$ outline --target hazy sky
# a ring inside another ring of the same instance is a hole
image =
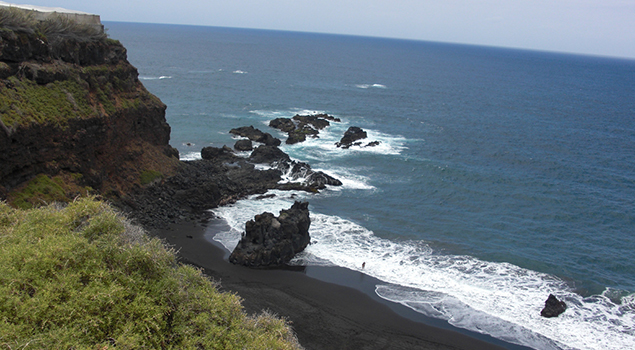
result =
[[[521,48],[635,58],[635,0],[372,0],[194,0],[190,1],[166,0],[44,0],[6,1],[15,3],[64,8],[99,14],[103,21],[117,21],[186,24],[349,34]]]

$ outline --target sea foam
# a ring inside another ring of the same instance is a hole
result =
[[[632,297],[624,298],[621,305],[602,295],[585,298],[573,292],[568,284],[555,276],[525,269],[506,262],[486,262],[470,256],[439,254],[423,241],[393,241],[376,236],[373,232],[354,222],[334,215],[325,215],[311,210],[311,244],[291,262],[303,265],[337,266],[359,271],[385,282],[375,287],[377,295],[387,300],[402,304],[420,313],[445,320],[454,326],[490,335],[506,341],[539,349],[594,349],[627,348],[635,342],[635,304]],[[276,214],[282,209],[288,208],[295,200],[310,200],[312,195],[300,192],[269,191],[274,197],[256,200],[256,195],[232,205],[212,210],[226,221],[231,230],[217,234],[214,239],[220,242],[230,251],[235,247],[248,220],[265,211]],[[553,294],[567,303],[567,311],[554,320],[539,316],[548,294]],[[366,263],[365,268],[361,268],[362,261]]]
[[[622,298],[621,305],[612,301],[609,293],[588,297],[577,295],[568,284],[555,276],[530,270],[505,262],[488,262],[470,256],[441,254],[422,241],[394,241],[376,236],[373,232],[350,220],[334,215],[325,215],[311,209],[311,245],[291,262],[304,265],[337,266],[359,271],[383,281],[376,289],[376,294],[384,299],[404,305],[422,314],[445,320],[454,326],[490,335],[506,341],[539,349],[593,349],[628,348],[635,344],[635,301],[633,295]],[[276,213],[291,206],[294,200],[309,200],[348,190],[376,191],[365,169],[332,165],[334,160],[366,154],[370,156],[400,156],[409,141],[399,136],[385,134],[366,128],[368,139],[380,141],[380,147],[341,149],[334,145],[352,123],[343,117],[340,123],[332,122],[330,126],[320,131],[320,136],[294,145],[280,145],[293,159],[310,162],[314,170],[323,170],[345,183],[342,187],[332,187],[316,195],[299,192],[269,191],[274,197],[262,199],[253,196],[229,206],[215,209],[216,215],[227,220],[230,230],[217,234],[214,239],[220,242],[230,251],[235,247],[248,220],[265,211]],[[553,294],[567,303],[568,311],[553,320],[541,317],[540,312],[549,294]],[[252,111],[264,125],[271,119],[315,112],[297,109],[284,111]],[[361,269],[362,262],[366,263],[365,269]]]
[[[172,76],[157,76],[159,77],[153,76],[139,76],[139,79],[142,80],[157,80],[172,79]]]

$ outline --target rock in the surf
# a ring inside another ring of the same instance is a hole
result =
[[[553,294],[550,294],[548,298],[545,303],[545,306],[541,312],[541,316],[549,318],[553,317],[557,317],[565,311],[567,307],[565,302],[557,299]]]
[[[224,145],[222,148],[213,147],[209,147],[204,147],[201,151],[201,155],[202,159],[207,160],[215,160],[220,158],[233,157],[234,153],[232,149]]]
[[[269,146],[279,146],[282,142],[268,133],[265,133],[257,129],[252,126],[245,127],[235,128],[230,130],[230,133],[239,136],[245,137],[255,142],[259,142]]]
[[[252,141],[248,139],[243,139],[237,141],[234,146],[234,149],[238,151],[252,151],[253,149]]]
[[[277,147],[273,146],[267,146],[263,145],[255,149],[251,154],[249,158],[250,162],[262,164],[268,164],[287,176],[294,181],[300,180],[301,182],[281,184],[277,189],[288,190],[301,190],[313,192],[323,189],[328,185],[337,186],[341,186],[342,182],[335,178],[320,171],[316,171],[312,170],[309,164],[302,162],[291,160],[289,156]]]
[[[281,163],[287,163],[291,162],[290,157],[276,146],[268,146],[264,145],[256,148],[251,154],[249,158],[250,162],[256,163],[274,165]]]
[[[329,121],[339,122],[341,119],[325,114],[315,114],[313,115],[295,115],[292,119],[286,118],[277,118],[270,121],[269,126],[280,130],[289,134],[285,144],[293,144],[306,141],[307,136],[315,138],[319,137],[319,131],[330,125]]]
[[[310,241],[309,231],[310,223],[308,202],[300,202],[296,201],[290,209],[282,210],[277,218],[270,212],[262,213],[246,223],[246,230],[238,244],[230,256],[229,261],[234,264],[255,267],[280,266],[287,263],[298,253],[304,250]]]
[[[355,126],[351,126],[345,133],[343,137],[341,138],[340,142],[336,143],[337,147],[345,148],[345,149],[350,147],[355,144],[356,141],[367,138],[367,132],[360,128]]]

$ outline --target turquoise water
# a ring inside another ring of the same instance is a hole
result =
[[[313,244],[296,263],[345,267],[359,270],[366,261],[364,272],[386,282],[377,286],[377,295],[460,327],[488,334],[504,340],[537,348],[569,349],[630,348],[635,344],[635,164],[635,61],[461,45],[358,37],[222,28],[118,23],[105,23],[111,37],[122,41],[145,86],[168,105],[167,119],[172,127],[172,145],[180,150],[182,159],[196,159],[202,146],[234,145],[229,129],[249,124],[283,138],[266,125],[272,118],[321,111],[343,119],[322,133],[320,139],[282,148],[285,152],[343,180],[345,185],[315,195],[297,194],[311,202]],[[266,209],[275,213],[293,201],[287,192],[265,201],[247,200],[217,211],[234,229],[218,239],[229,248],[236,242],[246,221]],[[362,127],[381,145],[375,148],[340,150],[333,145],[350,125]],[[556,320],[542,319],[538,313],[550,292],[565,300],[570,308]]]

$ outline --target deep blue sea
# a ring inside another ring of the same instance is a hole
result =
[[[201,147],[231,145],[236,141],[228,132],[231,128],[251,125],[285,140],[286,136],[267,126],[270,119],[319,112],[342,118],[306,143],[280,147],[288,154],[342,180],[345,185],[316,194],[296,193],[310,202],[312,243],[295,264],[338,266],[361,271],[384,282],[376,286],[377,295],[458,327],[539,349],[635,349],[635,61],[619,59],[439,43],[347,36],[207,27],[118,23],[105,23],[111,37],[120,40],[128,50],[129,61],[138,68],[143,84],[168,105],[167,119],[172,128],[171,144],[179,149],[182,159],[199,159]],[[232,227],[215,238],[232,250],[247,220],[266,210],[275,213],[292,205],[291,192],[276,192],[277,196],[264,200],[247,199],[214,211]],[[341,149],[334,146],[349,126],[359,126],[368,132],[368,139],[381,141],[378,147]],[[567,303],[568,310],[556,319],[541,318],[540,312],[550,292]]]

